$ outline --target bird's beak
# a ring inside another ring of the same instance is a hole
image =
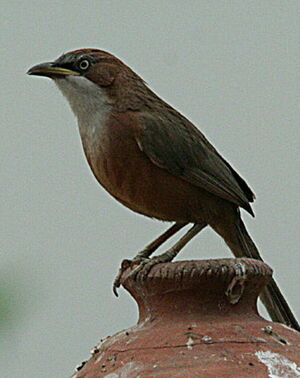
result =
[[[32,75],[43,76],[52,78],[53,77],[59,77],[70,76],[70,75],[74,76],[78,76],[81,74],[77,72],[63,67],[59,67],[55,62],[46,62],[48,63],[44,63],[36,65],[29,69],[27,72],[28,75]]]

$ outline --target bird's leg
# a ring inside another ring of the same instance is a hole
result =
[[[153,266],[159,263],[168,262],[172,261],[186,244],[197,234],[204,228],[208,225],[205,223],[196,223],[180,238],[178,242],[175,243],[172,247],[162,254],[151,259],[145,259],[141,260],[139,264],[131,271],[129,275],[136,279],[138,277],[141,281],[146,277],[152,267]]]
[[[134,257],[133,261],[140,261],[145,258],[147,258],[158,248],[166,241],[181,229],[188,224],[186,223],[175,223],[162,234],[149,244],[141,251]]]
[[[149,261],[149,256],[166,241],[181,229],[189,223],[175,223],[163,233],[156,238],[155,240],[150,243],[141,251],[136,255],[132,261],[140,263],[146,259]],[[118,297],[117,290],[120,286],[120,280],[123,273],[132,262],[129,260],[123,260],[117,276],[116,277],[113,284],[113,293]]]

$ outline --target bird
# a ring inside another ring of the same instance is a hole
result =
[[[136,273],[146,275],[154,264],[172,261],[183,247],[204,228],[209,226],[222,238],[236,257],[245,257],[263,260],[241,217],[241,208],[254,217],[251,204],[256,197],[246,182],[221,155],[195,125],[151,90],[144,80],[127,65],[111,53],[93,48],[86,48],[63,53],[57,60],[36,65],[29,69],[28,74],[51,78],[66,98],[77,120],[84,152],[91,170],[98,181],[115,199],[133,211],[148,217],[173,223],[168,229],[138,253],[133,260]],[[286,325],[300,331],[300,326],[273,278],[261,294],[261,299],[272,320]],[[184,227],[190,225],[190,229],[170,248],[159,256],[151,257],[157,248]],[[114,292],[120,285],[120,278],[124,265],[114,283]]]

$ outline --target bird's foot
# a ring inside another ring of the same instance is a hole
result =
[[[130,273],[128,274],[127,278],[130,278],[136,281],[139,280],[141,281],[145,279],[153,266],[161,262],[157,257],[153,257],[155,258],[144,258],[137,260],[134,259],[132,262],[132,269]]]
[[[137,281],[137,280],[141,281],[145,280],[153,266],[160,263],[173,261],[172,260],[174,256],[168,251],[163,254],[152,258],[147,258],[138,256],[132,260],[123,260],[120,268],[115,280],[113,284],[113,291],[116,296],[118,296],[117,290],[120,286],[122,282],[122,276],[125,271],[129,268],[131,268],[131,270],[125,279],[130,278]]]
[[[124,259],[121,264],[119,271],[113,283],[113,292],[117,298],[118,296],[118,289],[121,285],[121,280],[122,276],[126,269],[130,267],[132,262],[132,260]]]

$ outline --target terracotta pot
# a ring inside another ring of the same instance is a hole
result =
[[[88,378],[105,377],[109,378],[162,377],[300,377],[300,333],[280,324],[267,321],[258,315],[256,304],[258,295],[271,276],[272,270],[265,264],[256,260],[243,258],[239,259],[205,260],[201,261],[185,261],[161,264],[154,266],[145,280],[127,278],[130,268],[123,274],[123,285],[135,299],[139,308],[139,320],[137,325],[104,340],[95,348],[89,361],[81,365],[74,375],[78,378]]]

